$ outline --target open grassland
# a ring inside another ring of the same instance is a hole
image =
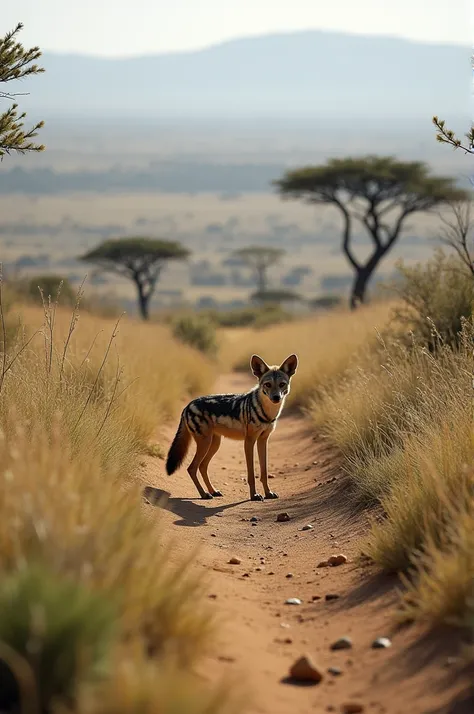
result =
[[[38,309],[7,304],[4,299],[0,383],[0,655],[0,708],[6,710],[23,701],[24,711],[90,714],[184,711],[209,714],[226,710],[228,697],[221,691],[206,691],[192,675],[192,665],[203,652],[212,632],[212,619],[201,599],[202,582],[179,557],[170,566],[171,547],[153,521],[143,517],[140,494],[130,478],[157,425],[178,408],[180,399],[210,387],[211,367],[202,355],[176,343],[165,327],[139,325],[125,320],[120,325],[86,315],[69,314],[51,304],[42,314]]]
[[[65,342],[69,339],[63,370],[70,374],[77,370],[85,388],[94,385],[95,392],[107,403],[107,397],[112,401],[110,412],[117,413],[142,446],[152,436],[155,429],[167,418],[174,415],[182,400],[188,395],[201,393],[209,387],[213,380],[212,365],[200,354],[172,338],[169,330],[165,325],[147,324],[123,318],[118,321],[100,318],[84,313],[80,315],[72,335],[68,337],[74,318],[70,311],[60,309],[51,313],[55,338],[53,342],[53,358],[50,365],[51,371],[60,370]],[[30,334],[33,326],[41,325],[43,317],[40,307],[22,306],[20,317]],[[51,336],[48,324],[42,334],[35,337],[28,353],[37,352],[43,345],[51,354]],[[32,375],[31,389],[37,375]],[[44,366],[38,360],[38,370]],[[107,358],[101,370],[106,352]]]
[[[284,274],[296,266],[310,267],[311,272],[295,290],[309,298],[328,290],[325,280],[334,276],[350,279],[350,270],[340,248],[341,226],[339,212],[329,207],[308,207],[294,201],[283,201],[272,193],[246,193],[223,196],[213,193],[188,194],[151,192],[94,194],[80,192],[57,196],[0,195],[0,212],[7,217],[0,229],[0,241],[3,261],[12,265],[19,259],[23,275],[51,272],[80,279],[89,268],[75,260],[107,238],[131,235],[142,235],[180,241],[191,251],[190,265],[206,261],[212,274],[224,272],[226,284],[194,284],[189,273],[189,265],[176,263],[166,267],[158,285],[158,291],[181,290],[187,301],[210,295],[219,301],[246,300],[256,286],[231,282],[230,268],[221,265],[235,249],[249,245],[269,245],[284,249],[286,253],[280,264],[272,268],[270,282],[276,286]],[[433,216],[413,216],[408,236],[396,246],[381,266],[379,276],[387,276],[393,271],[396,260],[403,256],[407,263],[426,258],[434,246],[437,227]],[[112,274],[94,288],[102,295],[113,291],[117,298],[135,299],[134,285]],[[369,241],[357,238],[357,254],[361,257],[367,254]]]
[[[218,327],[203,316],[184,315],[165,324],[140,324],[125,318],[118,321],[47,306],[19,305],[4,292],[0,368],[0,709],[21,698],[39,702],[34,712],[93,714],[150,712],[212,714],[232,710],[233,703],[223,691],[204,689],[190,673],[211,639],[213,622],[201,598],[203,583],[179,557],[170,566],[171,545],[153,522],[143,517],[132,475],[143,452],[163,454],[155,432],[191,395],[211,392],[216,370],[249,369],[250,355],[255,352],[276,365],[294,351],[300,358],[289,405],[302,410],[314,428],[334,448],[350,484],[342,496],[377,515],[362,547],[383,570],[402,573],[406,583],[400,617],[430,624],[451,623],[474,629],[474,502],[472,385],[474,328],[472,322],[473,289],[471,279],[451,262],[438,258],[425,267],[404,273],[397,302],[375,302],[354,312],[338,308],[307,319],[253,327]],[[38,649],[31,655],[32,637]]]
[[[258,330],[242,330],[237,334],[231,334],[223,348],[221,355],[222,361],[239,370],[249,370],[250,354],[257,353],[270,364],[279,364],[292,352],[298,353],[299,361],[298,373],[293,382],[288,404],[298,407],[307,407],[320,391],[326,388],[341,376],[354,362],[358,354],[367,350],[367,345],[376,341],[378,331],[386,325],[393,305],[388,302],[380,302],[363,308],[352,314],[346,309],[335,309],[307,319],[264,328],[261,324]]]

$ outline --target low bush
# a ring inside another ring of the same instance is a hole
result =
[[[448,256],[439,250],[433,258],[425,263],[410,267],[398,264],[398,279],[393,287],[399,296],[400,302],[393,315],[396,328],[393,332],[400,339],[403,329],[406,341],[408,335],[414,335],[418,344],[423,344],[433,351],[440,339],[444,344],[458,344],[463,320],[472,318],[474,310],[474,278],[457,256]]]
[[[184,343],[210,357],[215,357],[218,350],[217,333],[215,325],[210,319],[202,315],[197,314],[193,315],[185,315],[175,318],[172,324],[172,331],[174,338]]]

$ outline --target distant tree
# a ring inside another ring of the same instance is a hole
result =
[[[285,252],[284,250],[272,247],[258,246],[251,246],[235,251],[234,255],[241,260],[255,271],[258,288],[258,293],[265,293],[268,288],[268,269],[280,261]]]
[[[182,260],[188,257],[189,251],[177,242],[139,237],[107,240],[95,249],[80,257],[80,259],[98,265],[103,271],[117,274],[133,281],[137,288],[139,311],[144,320],[149,319],[149,304],[162,270],[166,263],[171,260]]]
[[[420,162],[403,162],[390,157],[367,156],[358,158],[332,159],[322,166],[311,166],[289,171],[282,178],[274,183],[283,197],[303,200],[310,204],[332,205],[341,213],[343,220],[342,249],[355,273],[349,305],[354,308],[365,301],[368,284],[379,264],[401,236],[407,217],[417,212],[428,212],[444,203],[455,200],[464,200],[466,192],[456,188],[452,178],[431,176],[426,165]],[[354,253],[353,242],[353,228],[356,221],[360,222],[368,233],[372,243],[372,251],[364,261],[359,260]]]
[[[16,39],[23,26],[20,22],[13,31],[7,33],[0,41],[0,84],[4,85],[29,76],[43,73],[44,69],[33,63],[41,56],[40,48],[36,47],[26,50]],[[4,113],[0,114],[0,158],[13,152],[24,153],[32,151],[44,151],[44,146],[36,144],[33,140],[37,135],[38,130],[43,127],[43,122],[39,122],[30,129],[25,131],[24,124],[26,113],[18,114],[18,105],[14,103]],[[0,99],[13,100],[17,94],[1,90]]]
[[[293,291],[281,289],[282,290],[268,290],[263,292],[259,291],[256,292],[251,295],[251,301],[262,303],[279,304],[283,302],[302,302],[303,300],[302,296]]]

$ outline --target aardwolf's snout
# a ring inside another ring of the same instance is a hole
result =
[[[281,400],[281,398],[280,394],[273,394],[271,397],[271,401],[276,404],[277,402],[278,404]]]

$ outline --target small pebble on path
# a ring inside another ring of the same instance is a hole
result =
[[[312,682],[316,684],[320,682],[323,678],[323,672],[316,666],[308,655],[304,655],[294,662],[294,663],[290,669],[290,676],[293,680],[303,682]]]
[[[392,643],[390,639],[385,637],[380,637],[375,640],[372,644],[372,648],[375,649],[381,649],[388,648],[392,646]]]
[[[352,641],[349,637],[345,636],[344,636],[335,641],[330,647],[331,650],[340,650],[351,649],[352,647]]]

